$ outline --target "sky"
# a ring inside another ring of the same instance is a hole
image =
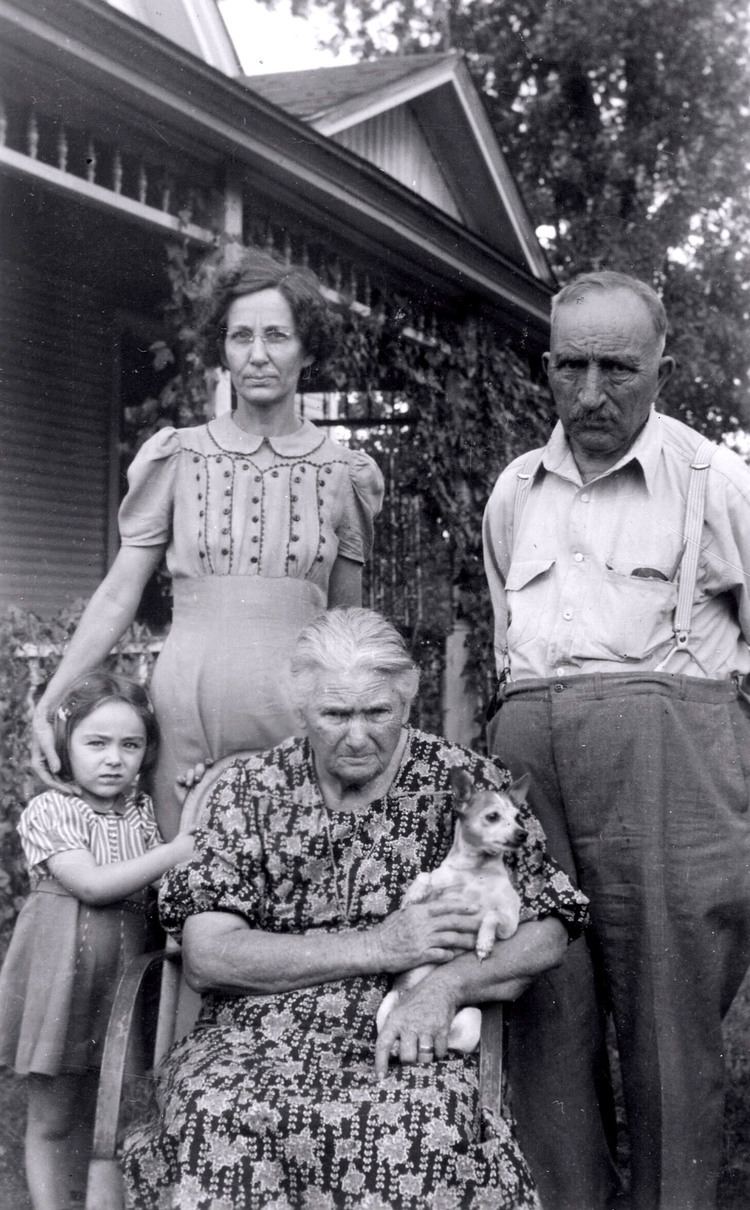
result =
[[[336,57],[330,52],[318,48],[316,38],[330,36],[334,31],[321,12],[309,20],[291,16],[289,0],[280,0],[272,10],[255,0],[219,0],[220,9],[246,74],[250,74],[336,65],[352,62],[354,58],[343,55]]]

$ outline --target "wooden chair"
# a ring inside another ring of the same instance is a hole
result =
[[[97,1097],[91,1161],[89,1165],[85,1210],[124,1210],[124,1193],[119,1165],[116,1155],[129,1049],[138,1020],[137,1013],[145,981],[161,968],[161,983],[158,1020],[153,1048],[152,1067],[156,1068],[175,1040],[188,1031],[192,1023],[180,1013],[181,963],[179,945],[170,938],[163,950],[142,955],[132,961],[122,976],[115,994],[104,1046]],[[479,1066],[479,1103],[482,1120],[500,1113],[503,1095],[504,1039],[504,1020],[502,1003],[483,1005]],[[215,784],[226,769],[250,756],[252,752],[239,752],[215,762],[187,796],[183,809],[183,818],[190,827],[197,826]]]

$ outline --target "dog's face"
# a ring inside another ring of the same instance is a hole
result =
[[[511,786],[507,792],[476,788],[466,770],[453,770],[451,776],[462,834],[465,842],[477,851],[490,856],[497,856],[510,849],[516,849],[529,835],[520,820],[517,804],[525,800],[529,779],[527,775]]]

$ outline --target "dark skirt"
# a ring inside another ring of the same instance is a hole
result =
[[[0,1064],[14,1068],[17,1074],[37,1073],[53,1076],[66,1072],[98,1071],[112,1002],[119,977],[133,957],[160,946],[161,936],[156,917],[154,893],[150,890],[137,897],[101,907],[87,906],[72,896],[53,879],[48,879],[32,892],[20,912],[0,976]]]

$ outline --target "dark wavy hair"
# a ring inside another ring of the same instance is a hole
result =
[[[210,285],[200,304],[198,319],[205,363],[211,366],[224,365],[224,342],[227,310],[235,299],[266,289],[277,289],[289,304],[305,355],[311,356],[318,367],[329,358],[337,345],[339,320],[321,292],[321,285],[316,275],[305,267],[285,264],[266,253],[254,248],[244,248],[230,256],[225,253],[223,261],[208,278]]]
[[[158,749],[159,734],[153,706],[146,689],[127,678],[100,668],[78,678],[69,688],[54,714],[53,723],[55,750],[61,763],[60,776],[63,780],[73,781],[70,759],[70,738],[75,728],[89,715],[100,706],[111,701],[121,701],[131,706],[143,723],[146,737],[146,747],[141,770],[145,772],[154,764]]]

